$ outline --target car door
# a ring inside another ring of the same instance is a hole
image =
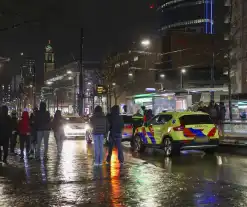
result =
[[[156,133],[155,137],[157,144],[161,144],[163,140],[163,135],[167,133],[168,131],[169,125],[170,123],[168,122],[172,119],[172,115],[170,114],[162,114],[158,117],[157,124],[154,126]]]
[[[157,115],[155,116],[146,124],[145,129],[146,139],[147,137],[148,144],[157,144],[157,140],[155,140],[159,137],[161,128],[160,124],[158,122],[160,115]]]
[[[168,130],[168,123],[172,118],[173,117],[169,114],[161,114],[156,116],[155,116],[148,124],[146,127],[146,132],[148,140],[148,143],[153,144],[160,144],[162,141],[162,136],[164,132]]]

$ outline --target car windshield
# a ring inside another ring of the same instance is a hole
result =
[[[183,125],[188,125],[205,124],[213,124],[213,123],[209,115],[194,114],[192,115],[185,115],[181,117],[180,118],[180,123]]]
[[[65,119],[67,123],[81,123],[86,122],[80,117],[66,117]]]

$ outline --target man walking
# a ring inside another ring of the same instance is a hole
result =
[[[121,142],[122,135],[122,131],[124,127],[124,123],[123,119],[120,115],[120,109],[118,105],[114,105],[111,110],[110,123],[110,137],[108,149],[107,163],[110,163],[111,161],[112,152],[114,145],[115,144],[118,150],[118,159],[121,164],[123,164],[124,160],[123,152]]]
[[[1,110],[0,119],[0,154],[0,161],[2,161],[7,164],[8,151],[9,145],[9,140],[12,134],[12,123],[11,118],[8,114],[8,107],[6,106],[2,106]],[[3,160],[2,157],[2,152],[1,147],[3,147],[3,153],[4,151]]]
[[[135,132],[137,128],[142,126],[143,122],[143,115],[140,113],[140,109],[136,111],[138,112],[132,116],[133,128],[132,134],[131,145],[132,149],[134,146],[134,138]]]
[[[51,127],[51,121],[50,114],[46,109],[46,105],[43,101],[42,103],[41,101],[39,110],[34,118],[35,119],[34,123],[37,133],[37,140],[36,159],[39,160],[40,160],[40,149],[43,138],[44,138],[44,158],[47,159],[48,147],[49,136]]]
[[[15,154],[15,149],[17,141],[18,127],[18,120],[17,116],[16,111],[12,111],[11,115],[12,129],[12,136],[10,138],[10,150],[11,154]]]

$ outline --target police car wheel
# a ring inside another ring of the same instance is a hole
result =
[[[170,138],[165,138],[163,142],[163,149],[166,157],[167,156],[171,156],[172,154],[173,148],[172,147],[172,143]]]
[[[213,153],[217,152],[218,148],[216,147],[214,148],[203,149],[205,150],[203,151],[207,154],[215,154]]]
[[[140,136],[136,136],[135,139],[135,147],[136,151],[140,152],[144,152],[145,150],[145,146],[143,144]]]

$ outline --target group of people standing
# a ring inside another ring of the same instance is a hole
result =
[[[20,152],[19,154],[21,159],[25,158],[24,157],[24,149],[26,149],[26,157],[31,158],[33,154],[38,161],[40,158],[40,153],[41,143],[44,138],[44,158],[47,158],[48,147],[48,143],[51,126],[51,122],[50,113],[46,109],[46,104],[41,101],[39,110],[35,108],[29,118],[29,113],[23,110],[21,118],[19,121],[16,112],[12,112],[11,116],[8,115],[8,106],[1,106],[0,119],[0,160],[7,164],[7,160],[9,149],[12,155],[18,155],[15,150],[17,141],[17,136],[19,135],[20,148]],[[2,154],[2,147],[3,149],[3,157]]]
[[[106,159],[106,163],[110,163],[111,161],[112,152],[114,145],[117,147],[118,151],[118,159],[121,164],[125,163],[124,162],[124,157],[121,142],[122,135],[122,131],[124,127],[124,123],[123,119],[120,115],[120,108],[117,104],[111,108],[111,113],[106,116],[104,114],[102,110],[102,107],[98,106],[95,107],[93,116],[92,116],[90,120],[90,124],[92,128],[92,133],[94,141],[94,152],[95,158],[94,165],[96,166],[100,166],[103,164],[104,160],[104,138],[110,131],[109,137],[108,154]]]
[[[218,103],[220,104],[215,103],[212,99],[209,104],[208,106],[204,106],[201,101],[199,104],[198,111],[201,111],[209,114],[211,118],[216,125],[220,124],[221,122],[225,120],[226,110],[225,106],[223,102]]]

